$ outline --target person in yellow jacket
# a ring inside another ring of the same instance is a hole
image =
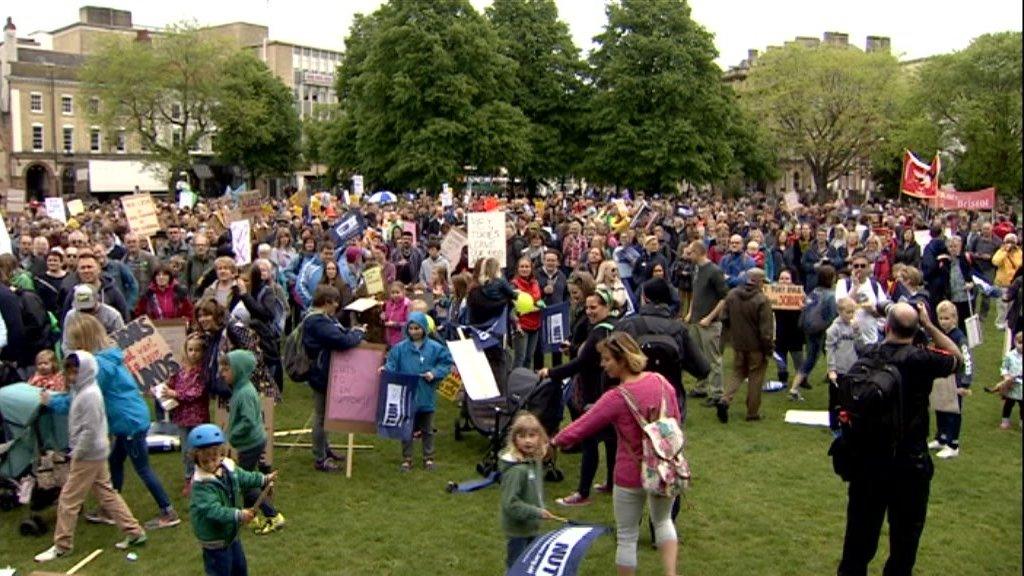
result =
[[[1018,239],[1015,234],[1011,233],[1004,236],[1002,245],[992,257],[992,263],[996,268],[994,284],[1005,291],[1010,285],[1017,270],[1022,264],[1022,251],[1018,243]],[[1005,330],[1008,304],[1004,299],[1000,298],[997,303],[996,327],[1001,330]]]

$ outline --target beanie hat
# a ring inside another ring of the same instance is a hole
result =
[[[359,247],[355,246],[349,246],[345,251],[345,256],[346,262],[351,263],[355,263],[358,259],[363,253]]]
[[[656,304],[670,304],[671,300],[671,292],[669,284],[662,278],[653,278],[642,284],[642,294],[650,302]]]

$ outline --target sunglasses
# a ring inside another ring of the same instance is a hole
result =
[[[855,269],[860,269],[867,268],[867,264],[853,264],[852,268],[853,267]]]

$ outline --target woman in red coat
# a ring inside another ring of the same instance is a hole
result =
[[[518,333],[514,339],[514,359],[512,368],[527,367],[527,363],[533,359],[538,344],[539,332],[541,325],[541,314],[539,310],[525,313],[520,313],[518,317]],[[518,260],[516,275],[511,283],[518,292],[528,294],[536,302],[540,301],[542,296],[539,284],[534,274],[532,262],[529,258],[523,257]]]
[[[190,322],[193,318],[193,306],[188,298],[187,289],[179,285],[168,268],[164,264],[160,264],[154,270],[150,284],[139,300],[133,312],[133,318],[145,315],[154,320],[162,320],[183,318]]]

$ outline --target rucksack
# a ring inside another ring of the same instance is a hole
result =
[[[827,293],[818,290],[814,290],[807,296],[804,308],[801,312],[798,320],[798,324],[803,332],[810,337],[824,333],[829,327],[834,317],[832,310],[834,306],[829,307],[829,301],[832,297]]]
[[[902,378],[896,364],[904,360],[913,348],[908,345],[890,354],[885,353],[881,345],[874,345],[864,350],[847,373],[839,376],[837,385],[836,405],[829,408],[836,410],[840,431],[829,452],[833,457],[834,471],[848,481],[866,457],[893,456],[903,438],[903,399]]]
[[[305,321],[314,314],[305,316],[298,324],[285,338],[283,342],[281,359],[284,370],[289,379],[295,382],[306,382],[309,378],[311,367],[311,359],[307,353],[303,344],[303,330]]]
[[[666,407],[666,395],[663,388],[660,409],[655,419],[649,419],[641,415],[635,396],[620,385],[617,389],[621,394],[642,432],[642,454],[640,458],[642,486],[647,493],[674,499],[686,486],[690,478],[690,469],[684,454],[685,436],[679,423],[674,417],[669,416]]]
[[[639,320],[641,333],[637,335],[636,340],[642,352],[648,359],[644,370],[660,374],[678,391],[682,386],[682,352],[679,348],[675,338],[671,335],[652,333],[646,320],[641,316]]]
[[[13,291],[17,298],[22,321],[25,339],[24,343],[25,349],[35,352],[51,347],[57,340],[50,317],[41,298],[36,293],[29,290],[15,289]]]

